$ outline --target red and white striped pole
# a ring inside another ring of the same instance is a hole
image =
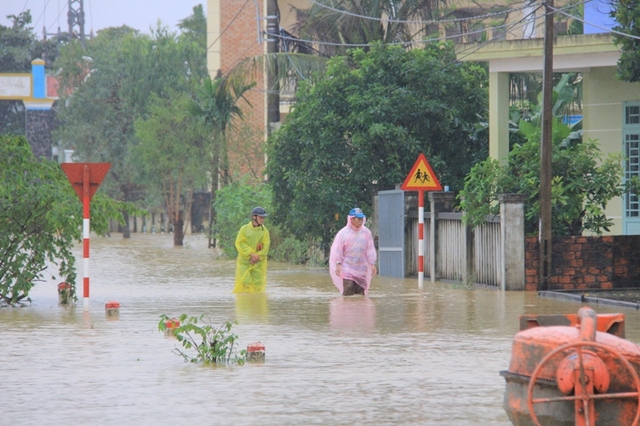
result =
[[[74,190],[83,204],[83,250],[84,272],[83,283],[84,311],[89,311],[89,247],[90,225],[90,203],[100,184],[106,175],[110,167],[110,163],[61,163],[61,167],[68,178]]]
[[[418,280],[419,288],[422,289],[424,284],[424,190],[418,190],[419,195],[418,212],[418,276]]]
[[[89,310],[89,260],[89,249],[90,245],[89,241],[90,233],[90,202],[91,198],[90,189],[90,173],[88,164],[83,166],[83,195],[82,199],[83,205],[83,261],[84,265],[83,286],[83,300],[84,312]]]

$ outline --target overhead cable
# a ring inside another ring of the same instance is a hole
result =
[[[592,23],[581,18],[567,13],[561,9],[556,8],[547,6],[552,10],[568,17],[576,20],[593,27],[625,37],[631,38],[633,39],[640,40],[640,37],[618,31]]]
[[[248,3],[251,0],[246,0],[245,2],[235,15],[233,18],[227,25],[224,29],[212,43],[207,47],[207,51],[217,42],[230,27],[237,18],[241,12]]]
[[[506,14],[517,11],[524,10],[532,5],[526,4],[518,8],[512,8],[501,11],[480,15],[470,17],[438,20],[409,20],[387,19],[377,17],[362,15],[336,8],[317,2],[314,0],[308,0],[313,4],[344,15],[365,19],[393,23],[418,24],[428,24],[451,23],[473,20],[483,19]]]
[[[460,38],[458,37],[469,35],[479,34],[487,31],[487,27],[483,29],[447,36],[431,38],[429,39],[415,40],[400,42],[385,43],[385,45],[399,45],[424,44],[442,40]],[[272,35],[284,40],[294,40],[300,42],[311,43],[320,45],[354,47],[366,47],[370,46],[370,43],[343,43],[298,39],[293,37],[274,34]],[[497,29],[514,26],[514,24],[502,24],[504,25],[495,26],[490,29]]]

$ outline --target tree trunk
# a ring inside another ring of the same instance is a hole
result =
[[[174,217],[172,222],[174,235],[174,246],[183,246],[184,232],[184,228],[183,230],[184,224],[183,215],[182,211],[180,211],[177,218]]]
[[[123,215],[125,223],[124,225],[121,225],[122,234],[123,238],[130,238],[131,236],[130,230],[129,227],[129,216],[128,212],[124,211],[123,210]]]

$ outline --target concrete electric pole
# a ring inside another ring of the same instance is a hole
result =
[[[538,290],[549,290],[549,281],[552,271],[552,218],[551,195],[552,161],[552,151],[553,147],[552,138],[553,74],[553,57],[554,25],[553,0],[547,0],[545,4],[544,64],[543,71],[543,99],[540,172],[540,215],[539,244],[540,254],[539,277]]]

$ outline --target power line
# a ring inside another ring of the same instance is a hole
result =
[[[487,27],[483,29],[447,36],[431,38],[429,39],[415,40],[400,42],[385,43],[385,45],[399,45],[424,44],[436,41],[459,38],[459,37],[483,33],[487,31]],[[321,41],[302,39],[298,39],[293,37],[276,34],[271,34],[271,35],[284,40],[292,40],[300,42],[311,43],[320,45],[354,47],[367,47],[371,45],[368,43],[342,43]],[[498,29],[508,27],[512,27],[522,22],[522,20],[515,24],[505,24],[493,27],[491,29]]]
[[[550,9],[571,18],[593,27],[601,29],[611,33],[630,38],[640,40],[640,37],[625,33],[621,32],[605,27],[600,26],[591,22],[585,20],[581,18],[567,13],[560,9],[553,7],[549,6]]]
[[[491,13],[482,15],[478,15],[470,17],[438,20],[408,20],[386,19],[377,17],[362,15],[329,6],[312,0],[308,0],[313,4],[344,15],[365,19],[383,22],[413,24],[428,24],[451,23],[482,19],[498,16],[526,9],[531,5],[526,4],[519,8],[512,8],[501,11]]]
[[[526,15],[520,20],[515,23],[510,25],[510,27],[502,32],[496,36],[486,41],[473,46],[466,50],[459,51],[455,63],[460,62],[460,59],[469,56],[474,53],[488,45],[495,42],[500,40],[500,39],[514,28],[519,25],[524,23],[530,19],[539,9],[543,7],[542,5],[538,5],[533,11]],[[466,53],[463,57],[460,56],[461,53]]]
[[[237,18],[241,12],[248,3],[251,0],[246,0],[245,2],[233,18],[229,23],[213,42],[207,47],[207,51],[217,42],[230,27]]]
[[[89,6],[90,24],[90,32],[92,36],[93,34],[93,26],[92,9],[92,4],[91,0],[89,0]]]
[[[64,12],[64,7],[61,11],[59,5],[59,0],[58,2],[58,14],[56,18],[53,22],[52,25],[55,25],[56,22],[58,22],[58,26],[60,26],[59,23],[59,19],[62,13]]]
[[[34,24],[34,28],[37,26],[40,20],[43,16],[50,1],[51,0],[47,0],[43,8],[43,9],[38,18]]]

